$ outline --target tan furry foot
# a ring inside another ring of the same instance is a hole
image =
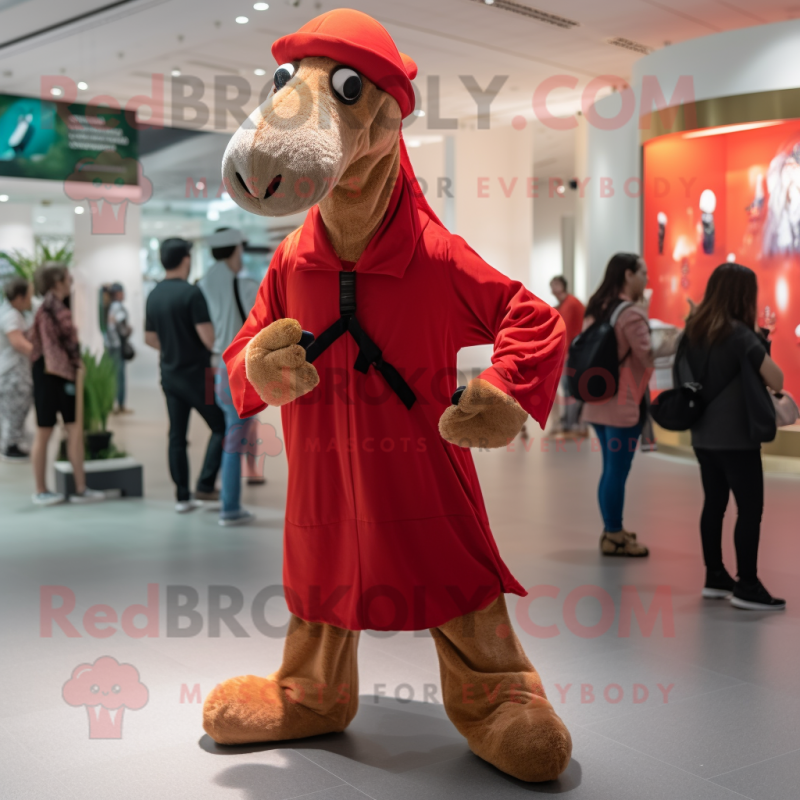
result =
[[[358,708],[357,633],[322,623],[309,623],[292,614],[284,646],[282,665],[277,672],[267,677],[249,675],[230,679],[218,685],[207,698],[204,705],[204,729],[217,743],[230,745],[301,738],[344,730],[356,714]]]
[[[503,392],[487,381],[477,378],[471,381],[460,397],[458,405],[451,405],[443,413],[439,422],[439,430],[442,438],[451,443],[462,447],[495,448],[506,446],[515,438],[522,428],[528,416],[516,400]]]
[[[329,703],[322,702],[315,711],[316,696],[307,697],[303,686],[287,687],[270,678],[247,675],[228,680],[217,686],[205,700],[203,712],[203,728],[217,744],[231,745],[296,739],[344,730],[351,718],[343,712],[352,699],[347,694],[333,695],[341,702],[329,709]]]
[[[572,745],[570,734],[546,698],[541,678],[527,657],[512,627],[503,594],[485,608],[454,619],[431,631],[439,657],[443,701],[447,715],[467,741],[474,753],[504,772],[524,781],[545,781],[555,779],[569,764]]]
[[[503,703],[487,718],[469,726],[465,733],[470,748],[474,753],[502,771],[523,781],[536,782],[555,780],[567,767],[571,758],[572,742],[567,728],[546,699],[534,696],[524,705],[512,701]]]

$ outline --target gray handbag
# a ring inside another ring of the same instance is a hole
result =
[[[776,417],[776,424],[778,428],[790,426],[795,424],[800,416],[800,411],[795,401],[792,396],[785,392],[779,393],[770,392],[772,401],[774,405]]]

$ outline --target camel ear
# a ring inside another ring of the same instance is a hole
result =
[[[413,80],[416,76],[418,71],[417,66],[414,60],[410,57],[404,53],[400,53],[404,68],[409,79],[409,80]]]

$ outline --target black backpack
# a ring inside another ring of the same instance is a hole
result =
[[[596,321],[574,339],[570,346],[567,363],[567,372],[570,395],[577,400],[588,403],[599,403],[607,401],[617,393],[619,381],[620,360],[618,356],[618,345],[615,330],[615,325],[621,313],[634,304],[629,301],[622,301],[616,307],[608,319]],[[629,356],[630,352],[621,361]]]

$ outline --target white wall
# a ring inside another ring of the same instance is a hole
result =
[[[439,177],[452,177],[454,224],[450,228],[452,232],[462,236],[487,262],[505,274],[530,285],[534,223],[533,198],[528,196],[527,180],[533,173],[533,137],[531,133],[506,127],[487,130],[459,130],[453,132],[455,161],[453,175],[449,176],[446,161],[447,138],[409,149],[409,156],[417,176],[428,183],[427,199],[435,213],[444,221],[447,216],[447,205],[444,195],[437,192]]]
[[[416,173],[428,183],[427,199],[434,211],[453,232],[463,237],[473,249],[493,267],[530,287],[533,263],[534,219],[533,198],[528,196],[528,178],[533,175],[533,133],[508,127],[485,130],[459,129],[442,138],[441,142],[424,143],[419,147],[409,149],[409,156]],[[488,366],[491,355],[491,346],[464,349],[459,359],[459,368],[466,372]],[[438,177],[451,177],[454,198],[448,201],[437,193]],[[453,149],[452,165],[447,164],[448,147]],[[547,290],[543,298],[551,299]]]
[[[585,303],[589,296],[589,272],[587,242],[587,224],[588,220],[586,208],[587,202],[585,192],[576,192],[574,200],[575,232],[574,294]],[[579,116],[578,121],[578,126],[575,131],[574,166],[574,175],[581,181],[588,174],[588,127],[584,116]]]
[[[591,295],[600,283],[608,260],[614,253],[623,251],[637,253],[641,251],[641,199],[635,195],[640,191],[640,156],[638,114],[622,127],[606,131],[587,123],[587,144],[586,171],[582,179],[590,179],[585,187],[583,228],[585,239],[587,295]],[[595,103],[595,107],[603,117],[612,118],[618,112],[621,102],[620,95],[611,95]],[[628,191],[624,188],[629,180]]]
[[[419,146],[408,146],[409,157],[420,184],[420,188],[425,192],[425,197],[435,214],[442,220],[444,212],[444,186],[439,184],[439,179],[446,177],[445,164],[445,136],[416,137],[408,136],[407,142],[418,142]]]
[[[533,135],[525,131],[518,131],[509,127],[487,130],[458,130],[456,138],[455,167],[455,207],[456,231],[491,265],[510,277],[529,284],[533,233],[533,199],[527,196],[527,178],[533,174]]]
[[[134,331],[132,341],[137,350],[143,347],[143,324],[144,318],[141,269],[139,255],[141,245],[140,222],[140,207],[130,202],[125,211],[124,233],[110,234],[91,233],[91,213],[86,213],[75,218],[75,243],[73,263],[71,269],[74,280],[73,315],[77,325],[81,344],[99,355],[103,349],[103,340],[99,325],[98,304],[98,289],[104,283],[120,282],[125,287],[126,297],[125,302]]]
[[[800,87],[800,60],[797,55],[800,45],[800,18],[771,24],[739,29],[691,40],[659,50],[637,61],[633,68],[633,86],[639,86],[644,75],[657,76],[668,100],[680,76],[688,75],[693,78],[695,99],[700,100],[749,93]]]
[[[563,217],[574,217],[575,212],[576,192],[568,188],[562,196],[556,193],[551,198],[549,188],[549,175],[539,175],[539,184],[538,197],[534,199],[534,230],[533,253],[530,278],[528,283],[530,290],[549,303],[555,302],[550,292],[549,283],[554,276],[562,274],[563,270],[562,221]],[[567,183],[572,176],[563,174],[556,177]],[[574,291],[574,280],[569,287],[570,292]]]
[[[7,202],[0,204],[0,250],[8,251],[19,250],[31,257],[34,253],[34,237],[32,224],[33,204]]]

